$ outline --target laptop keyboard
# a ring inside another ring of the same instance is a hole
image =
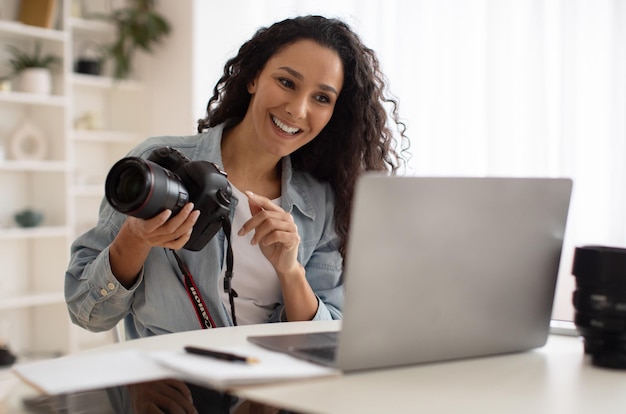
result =
[[[297,353],[303,356],[309,356],[313,359],[319,361],[327,361],[331,363],[335,361],[336,353],[336,346],[330,345],[332,346],[311,347],[307,348],[301,348],[296,350]]]

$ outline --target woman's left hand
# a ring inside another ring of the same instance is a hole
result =
[[[252,218],[246,222],[238,232],[238,236],[243,236],[251,231],[255,231],[251,244],[258,244],[261,251],[275,269],[278,275],[289,274],[300,268],[297,257],[300,238],[297,227],[292,216],[274,203],[268,198],[246,191],[248,197]]]
[[[316,314],[318,307],[318,301],[307,280],[304,267],[297,261],[297,256],[300,239],[297,227],[292,215],[273,203],[270,199],[246,191],[249,202],[252,218],[244,224],[238,234],[242,236],[254,230],[252,244],[258,244],[262,253],[273,266],[280,281],[285,310],[286,320],[293,321],[311,320]]]

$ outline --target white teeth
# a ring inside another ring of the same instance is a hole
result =
[[[284,132],[292,135],[295,134],[300,131],[300,129],[292,127],[289,126],[285,124],[278,119],[272,116],[272,120],[274,124],[278,127]]]

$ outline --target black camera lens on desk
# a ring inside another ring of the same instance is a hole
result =
[[[591,356],[593,365],[611,368],[626,369],[626,249],[614,247],[600,246],[584,246],[575,248],[572,274],[576,277],[576,289],[573,296],[573,303],[575,310],[574,323],[584,339],[585,352]]]
[[[115,210],[128,215],[145,219],[151,218],[167,209],[172,210],[172,216],[176,215],[188,202],[192,202],[201,213],[193,229],[190,239],[185,245],[185,249],[194,251],[201,250],[221,228],[224,220],[229,215],[232,192],[226,174],[216,164],[206,161],[191,161],[182,153],[172,147],[159,147],[153,151],[147,159],[136,157],[123,158],[114,164],[107,176],[105,184],[106,199]]]

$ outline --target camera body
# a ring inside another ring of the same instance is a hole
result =
[[[115,210],[128,215],[145,219],[151,218],[167,209],[172,210],[172,216],[176,215],[188,202],[192,202],[201,213],[194,227],[190,238],[183,248],[193,251],[201,250],[221,228],[223,221],[229,215],[232,192],[226,173],[215,164],[207,161],[190,161],[184,154],[173,148],[165,146],[155,149],[146,160],[139,157],[126,157],[114,164],[107,176],[105,184],[105,195],[108,202]]]
[[[591,356],[593,365],[611,368],[626,369],[626,249],[603,246],[582,246],[575,249],[572,273],[576,278],[576,289],[573,296],[573,303],[575,310],[575,323],[578,330],[584,339],[585,352]]]

